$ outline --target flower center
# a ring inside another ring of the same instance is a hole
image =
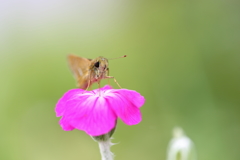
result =
[[[104,92],[100,90],[100,87],[96,92],[96,96],[99,97],[103,97],[104,93]]]

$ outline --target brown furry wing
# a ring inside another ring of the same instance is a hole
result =
[[[88,59],[74,55],[70,54],[67,58],[68,58],[68,62],[70,69],[72,72],[74,76],[77,81],[77,85],[79,88],[86,89],[87,87],[89,75],[89,67],[91,63],[92,62]]]

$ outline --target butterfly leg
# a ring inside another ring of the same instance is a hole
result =
[[[109,77],[109,68],[107,68],[107,77]],[[110,86],[110,79],[108,79],[108,83]]]
[[[86,90],[87,91],[90,85],[90,79],[89,77],[88,84]]]
[[[96,83],[98,83],[98,87],[100,90],[100,80]]]
[[[122,88],[117,81],[113,76],[108,76],[104,78],[109,79],[110,79],[110,78],[114,80],[114,81],[118,86],[120,89]]]
[[[98,88],[99,92],[98,90],[99,97],[101,92],[100,89],[100,78],[97,83],[98,83]]]
[[[81,93],[83,94],[88,90],[89,86],[91,90],[90,81],[91,83],[90,75],[89,73],[89,75],[87,87],[88,88],[84,89],[86,90]]]

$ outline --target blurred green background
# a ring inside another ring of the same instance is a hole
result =
[[[127,58],[110,61],[110,75],[114,75],[122,87],[138,91],[147,99],[145,105],[141,108],[143,119],[140,124],[133,126],[127,126],[120,120],[112,142],[120,143],[112,147],[116,160],[166,160],[167,145],[172,137],[172,129],[176,126],[181,126],[196,145],[198,160],[238,160],[240,156],[240,115],[240,2],[236,0],[212,0],[190,1],[186,0],[174,1],[100,0],[47,0],[35,1],[31,0],[7,1],[1,0],[0,5],[0,64],[1,82],[0,119],[0,160],[85,160],[100,159],[98,144],[82,131],[75,130],[70,132],[63,131],[58,123],[59,119],[55,115],[54,108],[57,101],[66,91],[75,87],[75,81],[68,68],[66,60],[67,54],[72,53],[83,57],[92,58],[99,56],[110,58],[118,57],[127,54]],[[111,85],[117,88],[112,80]]]

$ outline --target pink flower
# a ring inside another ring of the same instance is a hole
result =
[[[90,91],[86,91],[81,89],[74,89],[70,90],[63,95],[58,102],[55,109],[57,117],[62,116],[60,123],[63,130],[68,131],[75,129],[83,130],[88,134],[92,136],[98,136],[107,133],[115,127],[118,116],[122,121],[128,125],[133,125],[138,124],[141,120],[141,113],[139,108],[143,105],[145,101],[144,97],[137,92],[132,90],[122,89],[112,89],[108,84],[105,87],[98,89]]]

